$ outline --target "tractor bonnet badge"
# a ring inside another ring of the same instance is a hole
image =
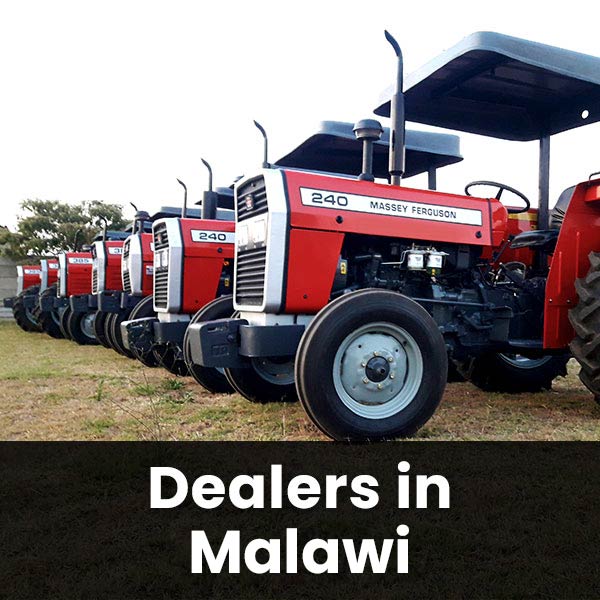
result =
[[[254,199],[252,195],[248,194],[245,198],[245,202],[246,210],[249,211],[253,209],[254,207]]]

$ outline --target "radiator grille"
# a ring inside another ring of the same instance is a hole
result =
[[[124,242],[123,249],[123,256],[122,258],[124,262],[128,259],[130,252],[130,239],[128,239]]]
[[[268,209],[265,182],[263,177],[258,177],[247,182],[238,188],[237,193],[237,221],[243,221],[255,216],[266,213]]]
[[[94,264],[92,268],[92,294],[97,294],[99,290],[98,281],[98,268],[97,264]]]
[[[264,290],[266,266],[266,248],[238,251],[236,262],[236,276],[235,280],[236,290],[236,304],[241,305],[260,306],[264,298]]]
[[[132,292],[131,280],[129,271],[125,271],[124,273],[123,271],[123,288],[125,292],[131,294]]]
[[[158,308],[168,309],[168,279],[169,273],[168,266],[164,266],[157,268],[155,265],[153,286],[154,292],[154,306]],[[166,226],[163,222],[154,228],[154,249],[155,253],[158,251],[169,247],[168,236]]]

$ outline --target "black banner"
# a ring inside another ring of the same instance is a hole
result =
[[[89,598],[362,598],[389,597],[474,598],[527,597],[578,598],[599,596],[600,500],[600,445],[577,443],[412,443],[355,446],[317,443],[0,443],[0,595],[12,598],[84,597]],[[173,469],[155,473],[155,502],[177,504],[171,508],[151,508],[151,467]],[[372,543],[378,556],[362,561],[362,572],[350,572],[359,564]],[[261,565],[281,572],[256,574]],[[229,552],[218,553],[227,534]],[[386,572],[372,573],[375,562]],[[330,572],[315,574],[313,570],[327,567]]]

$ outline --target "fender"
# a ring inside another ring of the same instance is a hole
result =
[[[546,287],[544,321],[544,335],[543,342],[544,348],[563,348],[568,346],[575,334],[568,318],[568,311],[578,303],[575,287],[575,279],[585,277],[589,269],[588,253],[600,251],[600,240],[597,233],[600,229],[600,180],[591,180],[577,185],[564,218],[551,264]]]

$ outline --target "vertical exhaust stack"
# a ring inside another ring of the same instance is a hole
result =
[[[187,187],[184,182],[180,181],[182,180],[177,179],[177,181],[184,189],[184,200],[182,208],[181,217],[181,218],[185,218],[187,213]]]
[[[201,159],[202,162],[207,169],[209,177],[208,180],[208,190],[203,193],[201,218],[208,220],[215,220],[217,215],[218,193],[213,190],[213,174],[211,166],[205,159]]]
[[[390,181],[392,185],[400,186],[405,170],[405,106],[403,90],[403,58],[400,46],[393,36],[386,29],[385,34],[386,38],[393,48],[397,57],[397,68],[396,91],[391,99],[391,109],[390,116],[391,120],[390,143],[389,165]]]
[[[78,229],[75,234],[73,242],[73,251],[75,252],[79,252],[81,248],[80,237],[82,233],[82,229]]]
[[[264,141],[264,148],[263,157],[262,168],[270,168],[271,165],[268,161],[268,138],[265,130],[263,126],[255,120],[253,122],[256,127],[261,133],[263,137]]]
[[[130,202],[130,204],[133,208],[135,211],[134,218],[132,224],[132,234],[134,234],[135,235],[138,222],[137,216],[138,210],[137,206],[132,202]]]

